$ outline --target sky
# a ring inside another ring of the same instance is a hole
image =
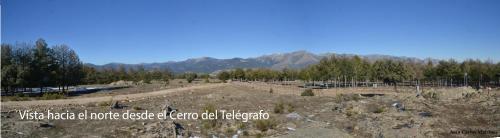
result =
[[[1,43],[35,42],[39,37],[45,39],[49,45],[66,44],[76,51],[84,63],[103,64],[112,62],[129,63],[143,63],[175,61],[201,57],[227,58],[240,57],[244,58],[276,53],[283,53],[304,50],[314,53],[344,53],[365,55],[378,54],[424,58],[448,59],[453,58],[459,60],[471,58],[476,59],[500,61],[500,0],[325,0],[1,0]]]

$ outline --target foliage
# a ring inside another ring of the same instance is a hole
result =
[[[275,120],[269,119],[263,119],[261,120],[256,120],[255,123],[255,127],[259,130],[264,132],[270,129],[272,129],[276,127],[277,126],[277,122]]]
[[[40,99],[43,100],[50,100],[59,99],[63,99],[65,98],[64,94],[58,93],[44,93]]]
[[[224,71],[223,71],[219,73],[218,72],[217,77],[218,79],[224,82],[226,82],[226,79],[227,81],[230,77],[230,74],[228,72]]]
[[[314,94],[312,90],[313,89],[308,89],[304,90],[301,94],[301,96],[314,96]]]

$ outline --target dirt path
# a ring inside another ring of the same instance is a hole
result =
[[[215,88],[227,85],[230,85],[227,83],[218,83],[216,84],[209,84],[199,85],[187,87],[178,88],[156,91],[152,92],[140,93],[120,95],[111,96],[95,97],[84,98],[74,99],[67,99],[51,100],[47,100],[25,101],[17,101],[1,102],[2,106],[22,106],[45,105],[55,105],[78,104],[85,104],[112,100],[117,100],[136,99],[141,98],[158,96],[170,93],[177,92],[188,91],[196,89],[200,89]]]

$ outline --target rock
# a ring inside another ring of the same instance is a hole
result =
[[[402,112],[400,111],[405,111],[405,107],[404,106],[401,102],[397,101],[399,102],[395,102],[391,105],[394,107],[399,111]]]
[[[292,120],[298,120],[302,119],[302,115],[301,117],[298,113],[292,112],[294,113],[290,113],[286,115],[286,118]]]
[[[165,104],[162,108],[161,110],[163,110],[167,111],[167,116],[168,114],[169,116],[172,111],[177,112],[178,110],[173,107],[167,99],[165,102]]]
[[[428,112],[421,112],[420,111],[419,116],[424,117],[431,117],[432,115],[432,113]]]
[[[411,128],[411,125],[407,123],[403,124],[399,124],[395,126],[391,127],[394,129],[408,128]]]
[[[180,136],[182,136],[184,129],[182,125],[180,123],[172,122],[172,126],[174,130],[175,134],[175,135]]]
[[[122,107],[119,103],[118,101],[115,101],[111,106],[110,108],[113,109],[121,109]]]
[[[54,127],[52,124],[48,123],[41,123],[40,122],[39,127],[46,128],[50,128]]]

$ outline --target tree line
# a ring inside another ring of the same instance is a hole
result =
[[[304,69],[296,70],[286,68],[280,71],[268,69],[236,69],[220,72],[218,78],[222,80],[232,79],[237,80],[266,81],[275,81],[302,80],[306,82],[320,82],[332,87],[345,87],[347,86],[354,87],[362,85],[366,85],[372,82],[396,86],[397,84],[416,85],[445,86],[484,86],[489,85],[500,86],[500,63],[494,63],[490,61],[485,61],[468,59],[462,62],[458,62],[452,59],[434,62],[430,60],[424,61],[393,59],[382,59],[373,61],[357,56],[339,56],[333,55],[333,56],[321,59],[318,64],[311,65]]]
[[[170,79],[172,79],[174,75],[170,70],[166,69],[161,69],[145,70],[144,66],[130,67],[125,67],[124,65],[120,65],[117,69],[113,68],[109,68],[97,69],[93,67],[88,66],[84,66],[83,69],[85,76],[83,79],[83,84],[107,84],[121,80],[126,81],[131,81],[138,82],[142,81],[144,83],[149,83],[154,80],[161,81],[168,83]]]
[[[82,71],[83,65],[75,51],[70,48],[66,45],[56,45],[52,47],[48,47],[46,41],[42,39],[38,39],[35,44],[25,43],[18,43],[14,45],[6,44],[1,44],[1,85],[3,90],[7,92],[23,91],[27,91],[28,88],[40,88],[41,92],[45,86],[56,86],[63,91],[67,90],[69,86],[80,84],[82,79],[85,75]]]
[[[44,39],[39,39],[33,44],[29,43],[1,44],[1,84],[2,92],[14,93],[21,91],[32,91],[34,87],[43,92],[45,87],[58,87],[59,91],[64,92],[68,90],[70,86],[85,84],[106,84],[120,80],[141,82],[148,83],[152,80],[167,81],[173,77],[173,73],[166,69],[162,70],[158,69],[150,70],[146,71],[142,65],[134,68],[127,68],[122,65],[117,69],[111,68],[97,69],[93,67],[85,65],[81,62],[76,52],[66,45],[55,45],[50,48]]]

